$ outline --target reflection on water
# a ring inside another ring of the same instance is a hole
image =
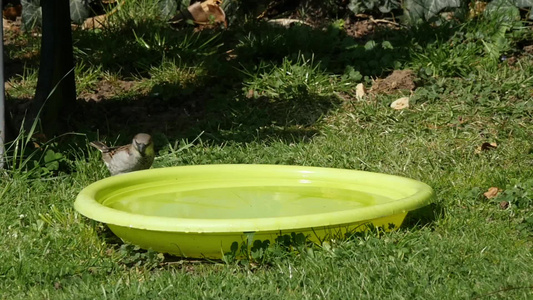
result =
[[[388,199],[383,196],[345,189],[307,186],[252,186],[196,189],[187,191],[165,190],[159,190],[148,193],[141,192],[133,196],[116,195],[116,199],[109,199],[106,204],[112,208],[138,214],[179,218],[221,219],[284,217],[332,212],[357,208],[371,205],[382,202]]]

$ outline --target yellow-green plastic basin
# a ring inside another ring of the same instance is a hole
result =
[[[202,165],[151,169],[110,177],[93,183],[80,192],[74,204],[76,210],[84,216],[106,224],[119,238],[144,248],[185,257],[220,258],[231,249],[231,244],[257,240],[274,242],[279,235],[303,234],[315,242],[341,237],[346,233],[365,229],[369,223],[386,229],[397,228],[401,225],[407,213],[430,204],[434,197],[433,189],[424,183],[407,178],[384,174],[341,169],[295,166],[267,165]]]

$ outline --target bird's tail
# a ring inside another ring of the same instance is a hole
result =
[[[90,145],[96,148],[100,151],[104,153],[109,151],[111,149],[103,143],[99,141],[92,141],[94,142],[90,142]]]

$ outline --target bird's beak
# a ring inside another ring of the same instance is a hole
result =
[[[146,153],[145,152],[146,147],[148,146],[142,143],[139,144],[137,144],[138,151],[142,154]]]

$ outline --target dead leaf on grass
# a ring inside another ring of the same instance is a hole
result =
[[[225,13],[220,6],[222,4],[222,0],[207,0],[203,2],[196,2],[188,7],[188,11],[192,16],[195,23],[202,25],[211,25],[212,23],[217,24],[223,23],[226,28],[228,26]]]
[[[483,194],[487,199],[491,199],[496,197],[502,190],[497,187],[491,187]]]
[[[97,15],[99,16],[92,17],[85,20],[82,26],[83,29],[100,29],[106,26],[107,22],[107,15]]]
[[[508,208],[509,208],[510,203],[507,201],[501,201],[500,204],[500,209],[504,210]]]
[[[366,94],[366,89],[363,83],[358,83],[356,87],[356,99],[359,100],[363,100],[367,93]]]
[[[484,142],[482,145],[476,148],[475,153],[478,154],[484,151],[486,151],[490,150],[495,149],[498,147],[497,143],[493,142],[489,143],[490,142]]]
[[[390,107],[397,110],[401,110],[409,107],[409,97],[403,97],[396,100],[391,103]]]

